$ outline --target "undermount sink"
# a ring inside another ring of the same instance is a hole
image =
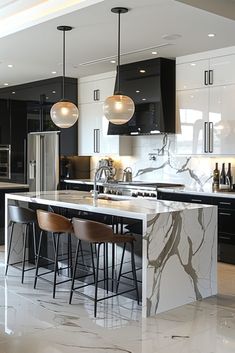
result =
[[[114,201],[125,201],[129,199],[127,198],[123,198],[115,196],[109,195],[102,194],[98,195],[98,200]],[[90,197],[90,195],[88,196],[83,196],[82,199],[92,199],[92,200],[94,199],[92,195]]]

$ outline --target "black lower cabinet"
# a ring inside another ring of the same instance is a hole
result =
[[[164,200],[181,201],[181,202],[198,203],[216,205],[218,206],[218,260],[226,263],[235,264],[235,221],[234,223],[235,215],[235,199],[222,197],[217,197],[200,196],[183,193],[177,194],[179,193],[162,192],[158,191],[158,199]]]

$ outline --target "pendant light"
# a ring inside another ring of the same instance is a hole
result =
[[[120,20],[121,14],[129,12],[127,8],[119,7],[111,8],[111,12],[118,14],[118,52],[117,75],[117,89],[114,94],[114,95],[107,98],[104,103],[104,114],[107,119],[112,123],[117,125],[121,125],[127,122],[131,119],[133,115],[135,110],[135,106],[133,100],[129,97],[121,94],[120,87],[120,39],[121,35],[120,30]]]
[[[62,92],[62,99],[58,102],[53,105],[50,112],[51,118],[55,125],[59,127],[60,128],[68,128],[74,125],[76,122],[78,118],[79,114],[77,106],[71,102],[65,99],[65,32],[73,30],[72,29],[72,27],[68,26],[58,26],[56,30],[63,31],[63,71]]]

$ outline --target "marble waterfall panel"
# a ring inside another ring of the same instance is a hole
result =
[[[193,210],[187,209],[170,213],[166,213],[158,214],[148,218],[146,226],[146,232],[143,241],[143,288],[146,288],[143,293],[143,316],[151,316],[182,305],[217,294],[217,211],[216,207],[212,206]]]

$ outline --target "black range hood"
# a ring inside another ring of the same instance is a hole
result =
[[[120,66],[120,86],[122,94],[126,95],[132,98],[135,104],[135,112],[130,121],[122,125],[116,125],[109,122],[108,135],[141,135],[148,134],[171,133],[175,133],[175,60],[160,58],[148,60],[132,63]]]

